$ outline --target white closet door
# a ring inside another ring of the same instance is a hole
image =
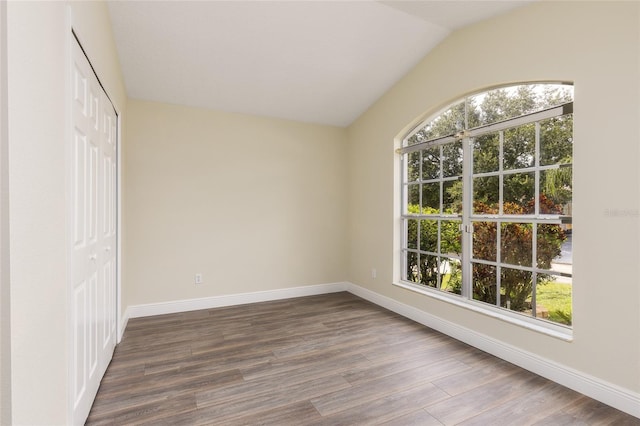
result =
[[[101,150],[102,166],[101,172],[103,212],[102,216],[101,241],[102,256],[100,260],[102,271],[102,286],[100,295],[101,305],[99,309],[102,332],[100,334],[102,338],[100,352],[101,378],[109,363],[116,343],[116,251],[117,243],[116,236],[117,202],[116,192],[117,162],[116,150],[117,132],[117,117],[112,104],[103,92],[101,93],[103,109],[102,119],[103,123],[102,130],[103,134]]]
[[[115,348],[116,234],[116,114],[79,45],[73,40],[72,87],[72,197],[71,201],[72,227],[71,271],[72,275],[72,367],[73,423],[82,424],[86,419],[103,376]]]

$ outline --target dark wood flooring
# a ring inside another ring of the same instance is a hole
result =
[[[374,425],[640,425],[640,420],[347,293],[324,295],[135,319],[130,321],[103,380],[87,422],[91,425]]]

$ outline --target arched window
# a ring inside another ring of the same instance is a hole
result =
[[[520,318],[524,316],[567,327],[572,323],[572,177],[573,151],[573,86],[568,84],[526,84],[491,90],[462,99],[437,115],[421,123],[405,136],[400,150],[402,167],[402,204],[401,282],[406,286],[451,297],[474,306],[496,310]]]

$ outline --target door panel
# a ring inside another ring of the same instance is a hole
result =
[[[86,286],[86,281],[82,281],[74,286],[73,301],[74,330],[73,341],[73,352],[75,372],[73,377],[74,393],[74,406],[78,406],[86,392],[86,385],[87,375],[82,373],[86,370],[86,346],[85,342],[86,336],[86,298],[85,294]]]
[[[74,215],[73,219],[74,229],[74,249],[77,250],[81,249],[86,245],[85,226],[85,207],[86,209],[85,194],[86,176],[84,163],[86,159],[86,137],[79,128],[74,128],[74,144],[73,148],[74,156],[73,160],[74,164],[74,180],[73,189]]]
[[[90,319],[88,334],[89,342],[89,379],[90,379],[96,376],[96,370],[98,366],[98,338],[97,334],[98,320],[98,314],[97,309],[98,299],[97,295],[98,287],[98,274],[96,271],[91,277],[89,281],[89,289],[88,293],[89,305],[88,315]]]
[[[72,290],[72,318],[73,358],[71,362],[73,402],[72,413],[74,424],[82,424],[86,419],[103,376],[110,361],[115,347],[116,284],[115,273],[116,251],[116,193],[115,178],[117,174],[116,164],[116,114],[79,45],[73,40],[72,91],[72,196],[71,205],[73,241],[71,250]]]
[[[103,210],[104,214],[105,230],[102,240],[102,261],[104,285],[106,289],[106,302],[105,315],[100,319],[107,324],[106,331],[103,336],[105,344],[110,347],[111,354],[115,346],[116,308],[116,275],[117,231],[116,227],[117,203],[116,179],[117,175],[117,146],[116,142],[117,128],[117,117],[114,109],[104,93],[102,97],[104,124],[102,131],[102,142],[101,153],[106,160],[105,165],[104,181],[105,203]],[[106,370],[111,356],[102,358],[102,366]]]

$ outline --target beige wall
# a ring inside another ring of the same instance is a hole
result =
[[[125,306],[277,289],[343,281],[347,275],[346,238],[346,133],[344,129],[164,104],[131,100],[127,107],[125,180],[126,206],[124,212],[127,229],[124,239],[127,266],[125,270],[123,294]],[[194,285],[194,273],[203,273],[204,284]]]
[[[447,39],[349,128],[349,229],[350,281],[382,294],[493,338],[635,392],[640,391],[640,352],[638,264],[639,150],[639,4],[606,2],[540,2],[457,32]],[[568,343],[391,285],[400,272],[392,268],[398,255],[394,250],[399,211],[396,202],[394,139],[411,123],[436,111],[454,99],[492,85],[549,79],[575,81],[574,222],[574,342]],[[628,212],[618,217],[607,215],[607,208]],[[378,279],[370,279],[370,269],[378,269]]]
[[[14,424],[68,424],[69,403],[68,398],[69,328],[68,322],[66,221],[67,157],[67,97],[66,82],[70,41],[69,8],[66,2],[8,2],[7,7],[8,35],[8,95],[10,199],[11,335],[11,376],[12,420]],[[85,48],[118,108],[125,107],[124,91],[113,46],[109,20],[104,3],[72,3],[73,19]]]
[[[11,418],[11,370],[10,307],[9,241],[9,233],[8,150],[7,101],[7,64],[6,39],[7,35],[6,2],[0,2],[0,425],[10,424]]]

